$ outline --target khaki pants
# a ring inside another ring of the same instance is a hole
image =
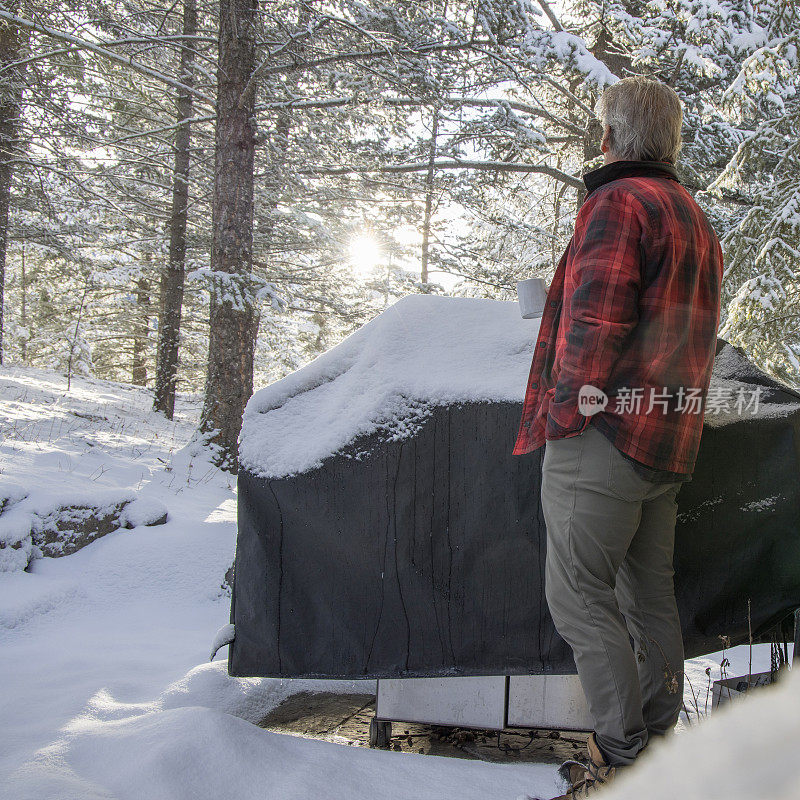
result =
[[[644,478],[591,423],[581,435],[547,442],[543,466],[541,499],[547,528],[546,597],[557,630],[573,650],[576,665],[594,724],[598,743],[609,764],[630,765],[651,736],[667,734],[677,722],[683,695],[683,641],[673,588],[673,552],[678,490],[682,483],[654,483]]]

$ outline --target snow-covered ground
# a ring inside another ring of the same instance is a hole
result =
[[[552,789],[553,767],[509,767],[356,748],[271,733],[252,725],[290,693],[310,688],[373,693],[374,682],[310,682],[228,678],[223,650],[214,663],[206,663],[215,631],[229,620],[229,600],[220,587],[235,548],[235,481],[187,447],[199,415],[199,399],[181,397],[174,424],[150,412],[150,394],[125,385],[77,379],[67,394],[65,379],[51,372],[6,367],[0,373],[0,487],[6,480],[35,496],[57,490],[60,497],[123,489],[166,506],[170,515],[166,525],[116,531],[65,558],[35,560],[31,572],[0,573],[0,721],[0,796],[9,800],[89,798],[267,798],[450,797],[514,797],[531,788]]]
[[[226,798],[233,800],[311,798],[513,798],[556,794],[555,769],[548,765],[507,765],[375,750],[271,733],[252,724],[290,693],[311,688],[372,693],[373,682],[315,682],[228,678],[223,652],[210,664],[207,655],[216,631],[228,621],[229,600],[220,587],[235,547],[235,482],[188,445],[200,410],[198,398],[181,397],[173,424],[150,412],[150,394],[125,385],[76,378],[67,394],[65,380],[54,373],[21,368],[0,369],[0,489],[7,481],[32,496],[82,497],[113,491],[129,492],[169,510],[166,525],[114,531],[69,557],[36,559],[30,572],[14,571],[0,574],[0,797],[15,800]],[[737,762],[725,760],[718,747],[732,727],[706,724],[676,737],[675,752],[692,761],[685,773],[697,776],[682,797],[757,796],[690,792],[691,786],[702,784],[702,758],[728,774]],[[740,726],[759,725],[793,704],[773,699],[798,686],[788,685],[763,704],[751,699],[738,710]],[[687,663],[687,672],[704,706],[707,665],[719,676],[719,655]],[[730,652],[730,675],[747,672],[747,650]],[[798,708],[783,726],[797,738]],[[754,668],[763,668],[768,652],[758,648]]]

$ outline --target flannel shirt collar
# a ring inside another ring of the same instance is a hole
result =
[[[587,196],[603,185],[611,181],[626,177],[664,177],[679,181],[675,166],[668,162],[660,161],[634,160],[622,160],[609,163],[584,174],[583,179],[588,191]]]

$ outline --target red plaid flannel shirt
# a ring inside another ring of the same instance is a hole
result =
[[[579,435],[591,421],[621,452],[651,468],[684,474],[692,473],[702,431],[704,403],[713,365],[719,316],[723,260],[719,241],[703,212],[679,181],[673,166],[665,162],[619,161],[597,169],[583,176],[589,193],[578,214],[572,238],[557,267],[548,295],[535,348],[514,455],[529,453],[549,440]],[[578,408],[578,390],[587,384],[605,392],[609,399],[604,410],[587,417]]]

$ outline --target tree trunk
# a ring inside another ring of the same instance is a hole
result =
[[[439,107],[433,109],[431,134],[429,146],[428,168],[425,181],[425,208],[422,233],[421,276],[421,282],[423,286],[427,286],[429,279],[428,269],[429,265],[431,223],[432,216],[435,169],[435,163],[437,152],[437,141],[439,122]]]
[[[20,316],[20,321],[23,332],[21,339],[20,346],[21,360],[23,364],[27,361],[27,343],[29,339],[27,309],[27,279],[25,257],[25,247],[23,240],[21,248],[21,276],[20,287],[21,293]]]
[[[255,134],[253,121],[256,91],[245,91],[254,69],[256,0],[220,0],[220,20],[217,86],[214,190],[212,212],[212,230],[210,324],[208,368],[201,429],[215,450],[215,461],[221,467],[234,471],[237,467],[237,443],[244,406],[252,393],[254,348],[258,325],[251,282],[253,227],[253,201]]]
[[[133,327],[132,384],[145,387],[147,380],[147,352],[149,328],[150,296],[150,284],[146,277],[141,277],[137,280],[136,303],[136,316]]]
[[[8,243],[9,215],[14,158],[18,149],[18,134],[20,110],[23,90],[21,68],[8,66],[19,59],[24,44],[27,39],[27,33],[3,20],[0,24],[0,68],[2,68],[2,83],[0,83],[0,366],[3,362],[4,348],[4,305],[6,262]]]
[[[192,94],[188,91],[180,91],[176,102],[179,127],[176,131],[172,205],[170,221],[170,236],[168,260],[161,277],[156,372],[154,392],[154,410],[164,413],[168,419],[173,420],[178,366],[179,341],[184,288],[190,157],[191,127],[189,121],[193,109]],[[197,19],[196,0],[184,0],[183,17],[183,35],[194,36],[197,31]],[[180,66],[180,82],[191,88],[193,81],[193,53],[190,45],[181,51]]]

